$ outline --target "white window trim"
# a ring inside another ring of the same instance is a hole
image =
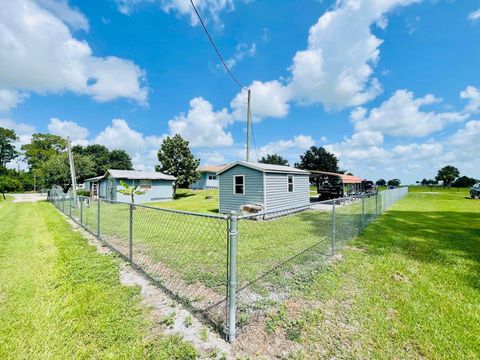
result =
[[[236,195],[245,195],[246,184],[245,183],[245,175],[233,175],[233,194]],[[235,179],[238,177],[242,177],[243,179],[243,192],[241,193],[237,193],[236,190],[236,183]]]
[[[142,179],[144,180],[140,180],[139,188],[142,190],[148,191],[152,189],[153,183],[152,185],[152,180],[148,179]],[[148,184],[147,186],[143,185],[142,186],[142,182],[147,182]]]
[[[291,193],[295,192],[295,182],[294,177],[295,179],[294,175],[287,175],[287,193]],[[292,191],[289,191],[289,180],[290,176],[292,179]]]

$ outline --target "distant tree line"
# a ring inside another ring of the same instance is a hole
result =
[[[20,152],[16,149],[15,144],[19,140],[14,130],[0,127],[0,193],[30,191],[43,188],[50,188],[54,185],[60,186],[66,192],[71,186],[71,179],[67,150],[67,143],[65,139],[57,135],[37,133],[33,134],[30,142],[21,146]],[[81,183],[87,178],[103,175],[110,168],[127,170],[132,168],[132,162],[130,156],[123,150],[108,150],[104,145],[92,144],[87,146],[75,145],[72,149],[75,164],[77,181]],[[7,164],[15,160],[26,162],[28,166],[27,170],[13,169],[7,169]]]

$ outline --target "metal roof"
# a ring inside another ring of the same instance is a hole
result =
[[[103,178],[105,176],[101,175],[103,176],[99,176],[91,178],[85,179],[84,182],[95,182]]]
[[[229,165],[225,164],[223,165],[206,165],[198,168],[197,171],[200,172],[215,172],[215,173],[220,171],[227,166]]]
[[[110,174],[114,178],[134,179],[161,180],[176,180],[175,176],[165,174],[160,172],[150,171],[146,171],[124,170],[120,170],[108,169],[105,175]]]
[[[110,169],[102,176],[92,178],[84,180],[86,181],[97,181],[106,177],[109,173],[111,177],[121,179],[144,180],[169,180],[173,181],[177,179],[174,176],[165,174],[160,172],[150,171],[121,170]]]
[[[217,173],[220,174],[235,166],[240,165],[247,167],[264,172],[279,173],[291,173],[307,175],[311,172],[287,166],[258,163],[240,161],[231,164],[225,167]]]
[[[346,184],[350,184],[361,183],[362,181],[363,180],[359,177],[351,175],[342,174],[330,172],[311,170],[313,171],[309,171],[314,175],[323,175],[340,177],[343,183]]]

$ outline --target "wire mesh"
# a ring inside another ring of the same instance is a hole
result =
[[[272,305],[285,299],[293,287],[313,269],[323,262],[326,256],[331,255],[332,227],[332,212],[333,206],[331,202],[323,202],[309,206],[240,217],[238,222],[237,279],[237,325],[242,326]]]
[[[407,187],[313,203],[308,206],[237,216],[208,215],[79,196],[75,198],[71,195],[51,190],[47,199],[60,210],[132,263],[173,296],[180,300],[196,313],[225,333],[228,326],[228,284],[237,281],[236,306],[236,326],[240,328],[272,306],[286,299],[295,288],[325,263],[325,259],[363,231],[365,227],[409,192]],[[229,223],[238,219],[236,255],[229,254]],[[229,278],[229,256],[235,256],[237,278]]]
[[[227,270],[227,218],[220,216],[211,216],[153,208],[145,206],[135,206],[132,211],[133,217],[133,225],[132,244],[133,262],[152,276],[162,286],[189,305],[191,309],[198,312],[215,325],[224,329],[225,325]]]

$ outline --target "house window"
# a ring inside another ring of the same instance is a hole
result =
[[[209,175],[208,178],[208,180],[217,180],[217,176],[215,175]]]
[[[152,185],[151,180],[140,180],[140,189],[143,190],[151,190]]]
[[[294,190],[294,180],[293,175],[289,175],[287,176],[288,188],[288,192],[293,192]]]
[[[244,175],[235,175],[234,178],[234,194],[244,194],[245,192],[244,179]]]

